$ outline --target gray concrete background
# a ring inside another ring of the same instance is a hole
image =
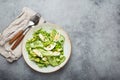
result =
[[[49,74],[45,74],[39,73],[33,70],[27,66],[25,62],[22,57],[17,61],[11,64],[6,61],[1,55],[0,58],[0,80],[120,80],[120,0],[0,0],[0,32],[2,32],[14,19],[21,11],[24,6],[28,7],[42,14],[43,17],[48,21],[62,26],[69,35],[72,43],[72,55],[68,63],[63,68],[56,72]]]

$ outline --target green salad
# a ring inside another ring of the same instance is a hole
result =
[[[42,28],[38,30],[33,33],[33,37],[31,39],[27,40],[26,45],[26,49],[28,53],[29,57],[29,59],[35,62],[38,66],[42,68],[43,67],[52,66],[54,67],[59,65],[63,62],[65,61],[64,51],[63,46],[65,39],[63,35],[62,35],[54,29],[50,31],[49,32],[45,30]]]

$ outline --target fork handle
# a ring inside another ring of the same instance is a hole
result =
[[[16,41],[11,48],[11,50],[14,50],[20,43],[24,37],[26,35],[22,34]]]
[[[15,33],[15,36],[9,40],[9,43],[10,45],[17,39],[24,33],[24,30],[20,30],[16,35]]]

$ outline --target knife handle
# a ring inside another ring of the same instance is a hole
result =
[[[24,30],[20,30],[16,35],[15,33],[15,36],[9,40],[9,43],[10,45],[23,34]]]
[[[16,41],[12,47],[11,46],[11,50],[14,50],[20,43],[24,37],[25,35],[22,34]]]

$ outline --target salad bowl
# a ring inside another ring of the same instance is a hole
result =
[[[25,61],[28,65],[30,67],[34,70],[42,73],[50,73],[58,70],[64,66],[68,61],[70,57],[71,53],[71,44],[68,34],[59,26],[54,24],[48,23],[45,23],[38,25],[30,29],[30,30],[25,36],[22,42],[22,49],[23,57]],[[47,31],[52,31],[53,29],[60,33],[60,34],[64,36],[63,52],[65,54],[63,54],[65,57],[65,59],[60,65],[56,66],[52,66],[42,67],[42,68],[37,65],[34,61],[30,60],[28,50],[27,52],[26,46],[26,42],[33,37],[33,33],[38,30],[40,29],[43,29]]]

